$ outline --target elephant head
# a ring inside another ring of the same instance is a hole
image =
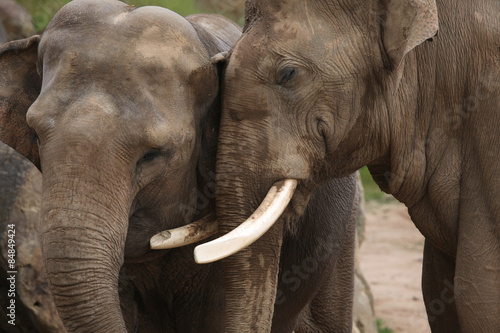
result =
[[[230,54],[223,82],[223,101],[217,163],[217,212],[220,231],[228,233],[225,237],[197,247],[195,253],[198,262],[209,262],[239,251],[223,261],[227,300],[227,331],[236,332],[248,331],[265,332],[270,330],[275,298],[281,240],[288,217],[301,215],[313,190],[332,177],[343,177],[376,160],[387,157],[391,142],[385,127],[390,124],[387,103],[399,82],[400,70],[404,67],[405,55],[412,49],[435,35],[437,31],[436,5],[433,0],[369,1],[307,1],[287,0],[276,2],[255,0],[247,1],[245,32]],[[269,189],[268,200],[260,204]],[[284,218],[277,219],[284,210]]]
[[[239,36],[239,30],[234,25],[234,35],[211,33],[199,17],[188,20],[166,9],[155,7],[136,8],[114,0],[75,0],[61,9],[49,24],[43,35],[5,44],[0,50],[0,139],[29,159],[43,172],[43,194],[40,221],[43,258],[53,296],[60,315],[69,332],[124,332],[126,328],[120,307],[118,288],[120,268],[125,261],[141,262],[151,260],[162,253],[150,251],[149,238],[161,230],[178,227],[213,209],[213,202],[197,206],[197,188],[205,186],[214,170],[218,120],[217,108],[219,84],[217,62],[210,57],[225,49]]]

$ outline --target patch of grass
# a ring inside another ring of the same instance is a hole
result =
[[[51,19],[61,7],[71,1],[69,0],[18,0],[18,3],[26,9],[32,16],[36,30],[39,31],[45,28]],[[123,2],[139,7],[148,5],[166,7],[184,16],[195,13],[200,12],[196,7],[193,0],[124,0]]]
[[[378,333],[394,333],[394,330],[390,328],[384,326],[384,324],[385,324],[383,320],[377,317],[376,322]]]

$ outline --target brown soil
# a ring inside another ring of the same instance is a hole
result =
[[[361,269],[371,287],[375,302],[375,309],[376,317],[384,321],[384,326],[393,329],[395,333],[429,333],[430,329],[427,320],[421,292],[421,275],[424,238],[415,227],[409,217],[405,206],[395,203],[382,205],[374,203],[368,203],[366,211],[366,224],[365,239],[360,251],[360,259]]]

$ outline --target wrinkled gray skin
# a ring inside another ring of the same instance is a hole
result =
[[[0,138],[15,148],[43,170],[43,199],[40,225],[44,259],[54,300],[68,331],[95,332],[177,332],[189,331],[226,332],[224,286],[220,264],[196,266],[192,258],[193,246],[161,253],[150,253],[147,241],[155,232],[187,223],[213,210],[213,187],[218,120],[217,107],[218,79],[217,64],[211,63],[210,56],[230,48],[239,36],[239,29],[223,18],[203,15],[188,17],[193,24],[166,10],[155,8],[134,9],[113,1],[74,1],[59,12],[40,39],[36,37],[10,44],[0,50]],[[276,293],[273,329],[280,332],[326,329],[336,327],[343,331],[350,331],[352,309],[354,225],[356,194],[355,180],[353,176],[329,182],[317,190],[300,218],[290,218],[282,242],[281,259],[273,268],[281,272],[278,286],[264,281],[251,287],[259,289],[273,288]],[[267,303],[256,303],[257,320],[269,316]],[[253,276],[263,273],[261,267],[254,267]]]
[[[434,332],[500,332],[500,173],[499,144],[500,130],[500,2],[496,0],[479,0],[475,1],[433,0],[275,1],[247,0],[245,33],[231,53],[223,85],[223,102],[217,164],[218,189],[217,208],[220,228],[225,231],[232,229],[250,214],[249,207],[255,209],[272,182],[291,177],[300,180],[298,193],[292,200],[292,209],[299,214],[310,192],[329,179],[345,176],[367,164],[379,186],[406,205],[416,226],[426,238],[423,268],[423,292],[431,327]],[[264,279],[276,282],[277,272],[273,268],[277,259],[281,230],[279,226],[270,230],[260,241],[271,245],[265,250],[257,243],[224,261],[229,331],[239,332],[250,326],[256,332],[269,332],[275,295],[274,288],[259,290],[248,288]],[[257,320],[256,304],[268,304],[268,312]],[[262,267],[259,277],[249,274],[257,263]],[[264,258],[258,263],[256,257]]]
[[[37,168],[29,161],[0,141],[0,280],[5,281],[13,274],[6,274],[14,269],[10,267],[12,256],[12,242],[9,249],[9,239],[15,238],[15,278],[16,282],[15,309],[15,327],[8,322],[13,318],[8,307],[13,296],[9,294],[10,283],[0,283],[0,316],[7,319],[0,322],[0,332],[19,333],[29,332],[34,333],[61,333],[65,331],[56,309],[47,281],[42,259],[40,238],[37,229],[42,191],[42,176]]]
[[[5,29],[6,28],[4,28],[2,23],[0,23],[0,44],[6,43],[8,41],[7,36]]]
[[[69,332],[147,332],[224,331],[224,291],[217,265],[197,266],[192,258],[193,247],[152,253],[149,249],[149,238],[157,232],[188,223],[213,210],[213,185],[218,118],[218,65],[210,58],[221,51],[227,51],[240,35],[239,27],[219,16],[195,16],[187,20],[168,10],[154,7],[135,8],[114,0],[76,0],[63,7],[51,22],[42,36],[9,43],[0,48],[0,139],[28,158],[43,171],[43,190],[40,224],[43,258],[52,294],[60,315]]]

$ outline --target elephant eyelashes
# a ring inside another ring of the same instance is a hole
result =
[[[298,73],[298,69],[290,67],[289,67],[282,69],[279,78],[279,85],[284,86],[285,86],[296,77]]]

